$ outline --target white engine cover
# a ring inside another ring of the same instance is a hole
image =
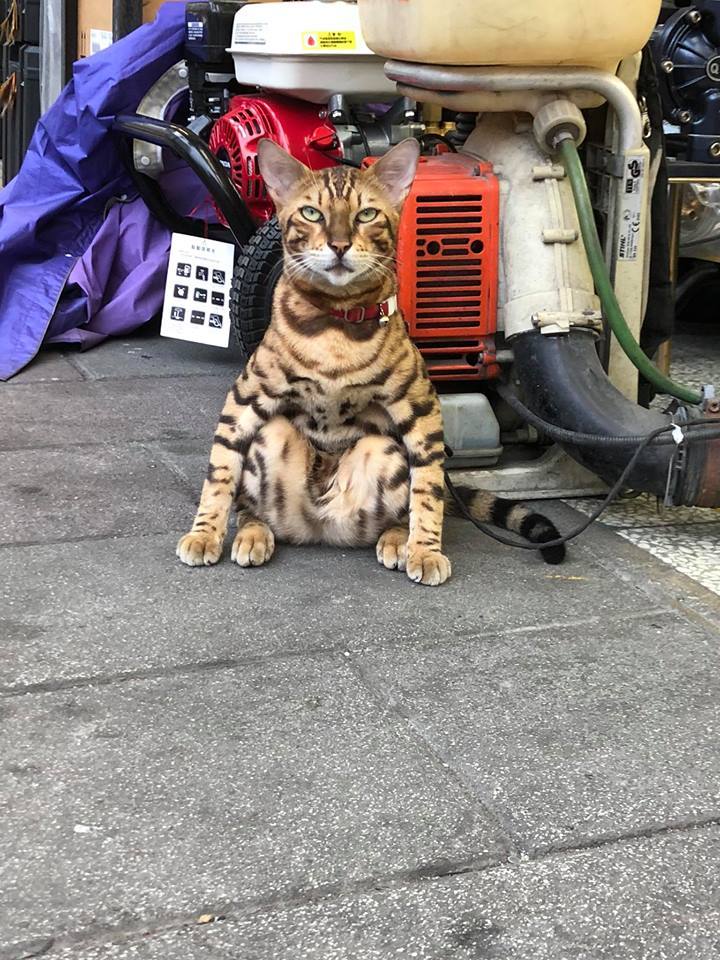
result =
[[[390,99],[397,96],[395,85],[385,77],[383,67],[384,59],[373,54],[364,42],[360,26],[357,4],[338,0],[331,2],[320,0],[291,0],[287,2],[247,4],[235,14],[230,52],[234,61],[236,77],[239,83],[290,94],[313,103],[325,103],[333,93],[340,93],[357,100]]]

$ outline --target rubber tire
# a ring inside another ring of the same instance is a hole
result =
[[[280,226],[274,217],[258,229],[243,249],[234,269],[229,301],[231,324],[245,359],[249,358],[259,345],[270,322],[274,289],[282,271],[282,246]]]

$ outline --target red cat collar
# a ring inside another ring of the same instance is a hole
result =
[[[366,306],[355,307],[343,310],[331,310],[329,314],[335,318],[343,320],[350,323],[361,323],[370,320],[377,320],[380,325],[384,325],[388,322],[388,318],[394,313],[397,308],[397,300],[394,295],[382,303]]]

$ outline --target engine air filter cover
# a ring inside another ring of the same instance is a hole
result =
[[[267,138],[277,143],[311,169],[319,169],[337,164],[342,153],[334,128],[319,116],[319,107],[279,96],[238,96],[231,99],[229,111],[214,124],[209,141],[209,147],[222,163],[257,223],[265,222],[272,217],[274,208],[258,168],[257,147],[260,140]],[[225,223],[222,211],[217,209],[218,217]]]

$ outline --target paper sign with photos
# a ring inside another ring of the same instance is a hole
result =
[[[229,303],[235,251],[233,244],[176,233],[172,237],[162,317],[161,335],[193,342],[223,347],[228,347],[230,330]]]

